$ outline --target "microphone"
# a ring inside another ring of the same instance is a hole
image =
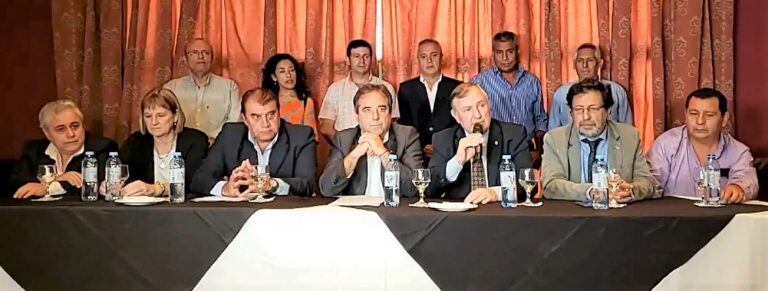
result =
[[[478,123],[475,123],[473,127],[473,133],[477,133],[482,134],[483,132],[483,128],[482,124]],[[480,160],[481,158],[482,151],[482,147],[479,145],[474,147],[476,152],[474,157],[472,158],[475,159]]]

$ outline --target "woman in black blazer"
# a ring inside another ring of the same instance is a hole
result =
[[[184,127],[185,121],[184,114],[174,93],[167,89],[158,88],[151,91],[142,99],[141,106],[140,131],[132,134],[126,141],[120,151],[121,163],[129,165],[130,175],[126,185],[121,191],[121,195],[128,196],[144,195],[151,196],[163,196],[168,194],[169,163],[175,152],[180,152],[185,162],[185,187],[188,194],[192,176],[200,166],[207,153],[208,147],[208,138],[202,131]]]

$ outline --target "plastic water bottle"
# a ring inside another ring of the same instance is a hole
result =
[[[592,166],[592,187],[591,191],[592,205],[594,209],[599,209],[604,210],[609,208],[608,181],[608,168],[605,162],[602,157],[598,157],[596,161]]]
[[[173,157],[169,163],[170,174],[169,177],[169,183],[170,203],[183,203],[185,200],[185,164],[180,152],[175,152]]]
[[[511,155],[503,155],[499,170],[501,188],[502,200],[501,205],[505,208],[512,208],[517,207],[517,191],[515,166],[511,159]]]
[[[397,156],[393,154],[389,154],[389,166],[386,167],[384,177],[384,207],[395,207],[399,206],[400,198],[399,190],[400,182],[400,177],[399,166],[397,162]]]
[[[94,151],[85,151],[85,157],[82,162],[81,167],[82,177],[81,200],[84,201],[96,201],[98,198],[98,162],[94,155]]]
[[[707,162],[705,166],[705,181],[706,189],[704,194],[705,202],[711,205],[719,205],[720,203],[721,190],[720,181],[720,166],[716,159],[714,154],[707,154]]]
[[[109,157],[106,161],[105,166],[105,201],[113,201],[119,199],[121,187],[120,182],[120,177],[121,171],[120,167],[121,163],[117,152],[110,152]]]

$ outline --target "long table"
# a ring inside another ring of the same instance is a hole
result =
[[[585,290],[649,290],[674,269],[682,265],[718,233],[738,213],[765,211],[763,206],[736,205],[720,208],[697,208],[687,200],[664,198],[634,203],[622,209],[599,211],[581,207],[569,201],[545,201],[543,207],[504,209],[497,203],[481,206],[476,210],[460,213],[448,213],[404,206],[411,200],[404,199],[398,208],[362,207],[378,214],[402,245],[442,290],[500,290],[504,289]],[[278,197],[275,202],[263,204],[214,202],[210,203],[159,204],[145,207],[129,207],[101,201],[89,203],[80,202],[75,196],[60,201],[44,203],[24,201],[0,200],[0,266],[26,290],[185,290],[192,289],[236,235],[246,220],[258,209],[285,209],[325,205],[333,200],[322,198]],[[320,253],[323,247],[309,244]]]

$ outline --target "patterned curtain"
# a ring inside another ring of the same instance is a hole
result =
[[[719,0],[691,1],[682,0],[674,1],[623,1],[615,0],[561,1],[491,0],[487,1],[437,0],[426,1],[384,0],[384,56],[385,78],[395,85],[419,74],[415,56],[418,42],[425,38],[434,38],[440,42],[444,50],[443,71],[446,75],[466,81],[479,72],[493,65],[491,50],[492,36],[498,31],[511,30],[520,36],[520,63],[541,79],[547,110],[555,91],[561,84],[577,79],[572,60],[576,47],[585,42],[593,42],[601,47],[605,61],[602,77],[619,83],[627,89],[633,107],[635,123],[642,135],[645,148],[649,148],[654,138],[665,130],[683,123],[684,99],[688,93],[701,86],[714,86],[732,100],[733,92],[733,1]]]

